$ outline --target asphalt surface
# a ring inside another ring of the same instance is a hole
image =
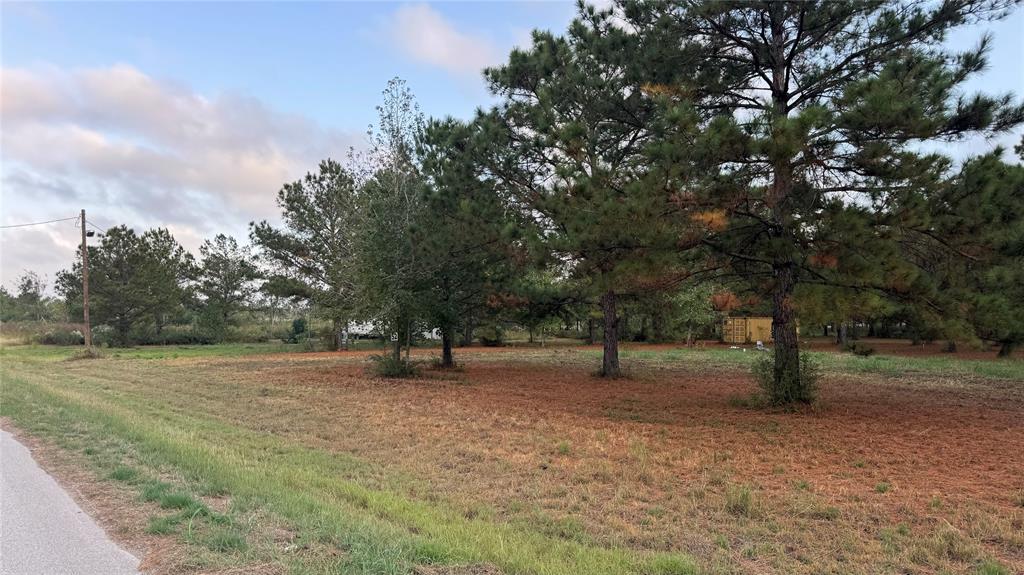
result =
[[[136,575],[139,560],[116,545],[94,521],[74,501],[57,482],[36,464],[27,448],[18,442],[6,431],[0,430],[0,575]]]

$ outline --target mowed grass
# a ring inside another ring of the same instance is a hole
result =
[[[202,568],[274,564],[292,573],[411,573],[417,565],[448,565],[458,572],[517,573],[860,573],[1015,572],[1004,560],[1024,551],[1024,536],[1012,533],[1024,514],[1017,504],[1023,483],[1005,491],[1007,511],[959,494],[935,496],[898,475],[893,480],[873,452],[838,453],[831,443],[812,457],[840,460],[842,466],[800,471],[801,425],[817,421],[806,415],[774,415],[730,406],[723,398],[709,414],[671,400],[674,387],[721,377],[743,387],[752,353],[733,350],[626,350],[623,358],[637,381],[602,382],[586,375],[595,363],[593,349],[490,351],[463,355],[466,371],[409,382],[373,380],[362,375],[363,356],[273,355],[289,349],[271,344],[118,350],[98,360],[65,361],[72,349],[22,347],[3,350],[0,413],[31,434],[46,438],[91,460],[98,477],[130,487],[156,510],[144,530],[187,543]],[[960,381],[1016,399],[1003,409],[1020,410],[1020,391],[1006,391],[1024,381],[1023,362],[962,361],[949,358],[864,358],[819,354],[829,375],[853,378],[870,389],[896,385],[936,387]],[[563,386],[563,376],[580,395],[538,397]],[[588,409],[568,408],[590,396],[610,397]],[[711,450],[684,441],[703,434]],[[480,396],[490,389],[497,399],[485,404]],[[910,510],[919,498],[928,515]],[[1014,461],[995,461],[989,467],[1013,467]],[[756,445],[751,455],[737,451],[750,442]]]
[[[565,574],[682,574],[694,572],[693,562],[683,554],[639,552],[623,548],[603,548],[509,524],[469,518],[456,509],[383,490],[366,488],[348,477],[358,477],[367,463],[342,455],[309,449],[264,433],[255,432],[117,391],[114,376],[108,386],[102,379],[82,378],[61,373],[60,354],[46,348],[23,349],[4,354],[1,414],[26,431],[84,451],[100,462],[112,463],[113,458],[131,459],[152,472],[169,469],[183,478],[185,490],[228,494],[244,507],[257,506],[283,520],[305,540],[317,543],[309,557],[286,553],[284,549],[265,548],[233,558],[239,562],[272,560],[287,565],[293,572],[407,573],[418,564],[470,565],[491,564],[508,573]],[[140,482],[140,499],[157,502],[161,508],[206,514],[204,505],[189,493],[161,483]],[[237,531],[218,536],[214,549],[235,555],[249,546]],[[132,482],[143,473],[120,462],[106,475],[112,480]],[[151,533],[170,534],[183,517],[157,518],[148,526]],[[138,361],[167,351],[131,350],[123,353]],[[223,349],[227,356],[246,355],[246,350],[232,345]],[[214,356],[212,348],[192,350],[199,357]],[[91,361],[102,372],[105,359]],[[114,437],[115,453],[106,448]]]

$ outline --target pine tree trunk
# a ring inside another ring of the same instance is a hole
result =
[[[332,318],[332,325],[334,337],[334,351],[341,351],[343,348],[343,329],[341,320],[337,318]]]
[[[407,364],[410,363],[411,357],[411,344],[412,336],[411,338],[412,331],[411,326],[411,322],[407,321],[406,330],[406,338],[405,361]]]
[[[1010,357],[1013,353],[1017,346],[1017,342],[1007,340],[1002,342],[1000,349],[998,353],[998,357],[1003,358]]]
[[[593,318],[588,318],[587,323],[587,344],[591,345],[595,343],[594,330],[594,323],[595,323]]]
[[[453,356],[452,346],[453,340],[453,330],[451,326],[447,326],[442,329],[442,355],[441,368],[452,368],[455,366]]]
[[[474,322],[472,318],[467,318],[464,327],[464,331],[463,336],[461,342],[461,347],[471,347],[473,340]]]
[[[792,303],[795,284],[795,271],[793,265],[781,265],[774,268],[775,284],[772,296],[773,308],[773,317],[772,332],[774,344],[774,400],[778,403],[791,403],[810,400],[803,392],[799,362],[799,347],[796,320]]]
[[[767,190],[765,199],[770,211],[769,241],[780,245],[772,265],[774,280],[772,295],[772,332],[774,343],[774,369],[771,393],[772,402],[778,404],[791,404],[799,401],[808,402],[813,399],[801,380],[799,346],[793,299],[796,283],[796,264],[791,257],[796,240],[790,231],[795,224],[792,211],[794,181],[793,170],[794,157],[779,156],[773,158],[771,187]],[[771,91],[772,100],[771,121],[787,122],[789,117],[790,91],[789,61],[786,56],[786,20],[781,13],[786,8],[780,4],[771,4],[769,60],[772,64]],[[785,138],[780,134],[773,134],[773,138]]]
[[[847,345],[849,340],[848,333],[848,326],[845,322],[838,324],[837,337],[837,345],[842,347]]]
[[[601,306],[604,319],[603,342],[603,357],[601,375],[605,377],[618,377],[620,373],[618,350],[618,336],[619,320],[616,307],[616,294],[611,290],[601,296]]]

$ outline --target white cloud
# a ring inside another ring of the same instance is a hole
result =
[[[0,72],[0,209],[0,223],[8,224],[67,217],[85,206],[92,220],[102,226],[124,223],[139,230],[158,226],[181,230],[186,246],[196,248],[201,237],[223,232],[245,237],[247,221],[276,216],[275,195],[283,183],[296,179],[326,157],[342,158],[349,147],[361,142],[361,136],[324,128],[303,116],[273,110],[257,99],[233,94],[203,95],[183,85],[154,78],[131,66],[80,69],[40,68],[3,68]],[[75,251],[59,252],[76,241],[62,229],[46,233],[4,231],[0,277],[8,285],[26,263],[39,262],[36,271],[52,276],[57,268],[69,265]],[[56,260],[66,262],[54,269]]]
[[[389,24],[391,38],[406,55],[414,60],[435,66],[455,74],[466,75],[479,75],[483,68],[501,62],[501,54],[487,38],[458,30],[438,12],[426,4],[404,5],[396,10]]]

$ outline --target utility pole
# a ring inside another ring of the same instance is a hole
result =
[[[86,211],[82,208],[80,218],[81,224],[82,242],[81,246],[82,254],[83,299],[84,333],[84,339],[86,350],[91,350],[92,345],[91,330],[89,315],[89,269],[88,262],[86,222]]]

